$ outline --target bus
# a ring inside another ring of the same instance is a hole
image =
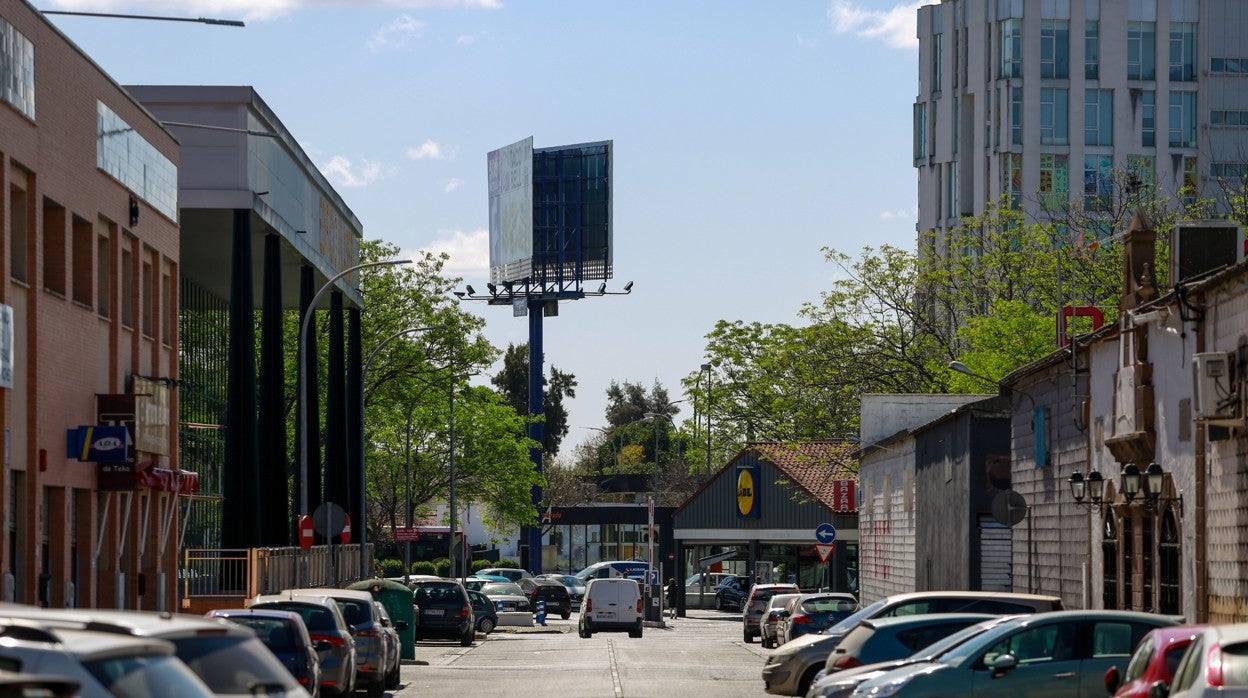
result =
[[[645,561],[628,560],[626,561],[604,561],[590,565],[574,575],[584,583],[594,578],[628,578],[636,580],[640,583],[646,584],[646,573],[649,566]],[[651,583],[657,583],[657,575],[652,574]]]

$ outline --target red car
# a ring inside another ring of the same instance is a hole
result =
[[[1105,688],[1115,698],[1147,698],[1153,686],[1159,683],[1168,687],[1172,680],[1175,670],[1185,651],[1202,626],[1187,625],[1155,628],[1142,638],[1126,666],[1125,674],[1120,675],[1117,665],[1108,669],[1104,678]]]

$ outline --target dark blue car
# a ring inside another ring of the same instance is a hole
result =
[[[498,624],[497,610],[494,601],[479,591],[467,589],[468,595],[472,603],[473,614],[476,620],[476,631],[488,635]]]
[[[787,614],[782,614],[777,629],[777,644],[782,644],[806,634],[818,632],[834,625],[850,615],[858,609],[857,600],[851,594],[834,592],[803,594],[791,600],[786,607]]]

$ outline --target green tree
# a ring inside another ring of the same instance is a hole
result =
[[[552,365],[549,378],[544,378],[543,405],[544,416],[543,433],[543,453],[551,459],[558,454],[561,445],[569,430],[567,410],[563,402],[564,398],[574,398],[577,381],[572,374],[560,371]],[[504,357],[502,369],[491,378],[491,382],[519,414],[528,414],[529,371],[528,344],[508,345]]]

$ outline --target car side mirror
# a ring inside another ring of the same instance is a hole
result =
[[[1156,681],[1149,687],[1148,696],[1150,698],[1167,698],[1170,692],[1169,685],[1161,681]]]
[[[1106,672],[1103,679],[1104,686],[1107,691],[1111,695],[1116,692],[1121,682],[1120,675],[1117,666],[1111,666]]]
[[[313,648],[318,652],[328,651],[332,649],[333,645],[329,641],[325,640],[318,640],[313,643]]]
[[[1016,667],[1018,663],[1016,657],[1011,654],[1002,654],[993,659],[990,666],[993,672],[994,677],[1002,676]]]
[[[392,624],[394,628],[399,631],[406,630],[408,626],[407,621],[396,621]]]

